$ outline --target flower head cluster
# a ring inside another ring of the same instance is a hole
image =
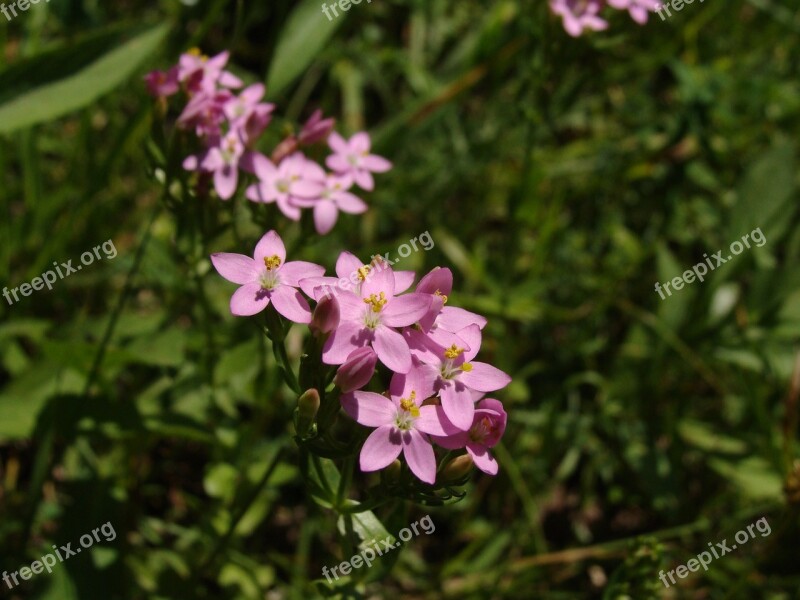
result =
[[[362,131],[348,140],[333,131],[335,120],[323,118],[321,111],[315,111],[297,135],[291,134],[279,143],[269,158],[257,149],[257,143],[271,121],[275,105],[263,101],[267,89],[260,82],[246,87],[240,79],[225,69],[229,58],[227,51],[210,58],[195,50],[182,55],[178,64],[166,71],[155,71],[144,77],[150,94],[164,102],[166,98],[183,92],[187,102],[177,118],[178,127],[195,133],[200,150],[184,159],[184,168],[212,178],[215,190],[221,199],[228,200],[237,192],[242,172],[256,177],[257,181],[246,188],[246,198],[257,203],[275,203],[284,216],[296,221],[300,219],[302,208],[311,208],[317,233],[326,234],[334,227],[340,211],[359,215],[367,210],[367,204],[350,190],[356,186],[367,192],[374,189],[373,173],[387,172],[392,166],[388,160],[371,153],[371,138]],[[324,161],[329,171],[303,153],[304,148],[326,142],[332,152]]]
[[[437,267],[420,280],[412,292],[414,273],[406,271],[395,272],[387,262],[377,258],[366,265],[349,252],[342,252],[335,267],[339,278],[324,277],[324,267],[301,261],[286,262],[286,252],[280,237],[271,230],[257,243],[253,257],[226,253],[213,254],[211,260],[219,275],[240,286],[229,301],[232,314],[250,317],[271,305],[284,317],[296,323],[309,324],[315,335],[326,337],[321,353],[322,364],[338,367],[333,383],[342,391],[341,404],[346,413],[362,425],[375,428],[360,452],[360,464],[363,471],[376,471],[389,465],[402,453],[410,469],[420,480],[432,484],[436,481],[437,466],[433,444],[452,450],[464,448],[478,468],[489,474],[497,474],[497,463],[488,453],[504,433],[507,417],[500,401],[483,396],[503,388],[512,380],[506,373],[487,363],[475,361],[481,346],[485,317],[447,304],[454,284],[450,269]],[[361,389],[373,380],[379,362],[393,373],[386,396]],[[317,303],[312,315],[309,300]]]
[[[599,31],[608,28],[608,22],[599,15],[606,6],[619,10],[627,10],[634,21],[641,25],[647,22],[649,12],[654,12],[659,4],[653,0],[550,0],[551,11],[562,17],[564,27],[568,34],[574,37],[578,37],[586,30]]]

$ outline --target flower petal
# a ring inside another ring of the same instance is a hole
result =
[[[332,230],[338,218],[338,208],[334,202],[327,200],[322,200],[315,205],[313,214],[316,231],[321,235],[325,235]]]
[[[463,431],[467,431],[472,426],[475,408],[473,400],[469,390],[456,382],[445,386],[441,391],[440,395],[445,414],[452,424]]]
[[[276,231],[270,229],[260,240],[256,246],[254,253],[254,258],[259,267],[264,263],[264,258],[273,256],[277,256],[280,260],[281,264],[285,263],[286,253],[284,244]]]
[[[216,253],[211,255],[211,261],[215,269],[222,277],[231,282],[241,285],[253,282],[258,278],[258,270],[257,265],[253,259],[244,255],[232,253]]]
[[[230,300],[230,309],[232,314],[239,316],[251,316],[260,312],[266,308],[270,301],[270,293],[265,290],[257,283],[248,283],[239,288],[232,296]]]
[[[448,331],[455,333],[473,324],[477,324],[480,329],[484,328],[487,321],[485,317],[457,307],[445,306],[442,310],[437,320],[437,324]]]
[[[497,474],[499,468],[496,460],[492,457],[487,448],[481,445],[473,443],[469,443],[466,447],[468,454],[472,457],[473,461],[478,468],[485,473],[493,476]]]
[[[401,334],[383,325],[379,325],[375,330],[373,345],[374,349],[382,363],[392,370],[398,373],[406,373],[412,368],[411,356],[409,348],[407,343]]]
[[[448,296],[452,293],[453,279],[452,271],[447,268],[436,267],[428,273],[421,279],[416,288],[416,292],[420,293],[433,294],[438,293]]]
[[[436,461],[433,449],[429,441],[419,432],[413,429],[402,433],[403,451],[404,455],[410,469],[418,478],[424,482],[431,484],[435,483],[436,473]]]
[[[469,388],[482,392],[492,392],[506,387],[511,381],[511,377],[504,372],[489,364],[480,362],[471,362],[472,369],[468,372],[462,372],[459,376],[459,381]]]
[[[379,470],[391,464],[399,455],[403,448],[399,431],[392,426],[384,425],[372,432],[363,445],[360,455],[360,466],[361,470],[367,472]]]
[[[354,350],[368,344],[370,340],[369,331],[364,327],[358,323],[351,321],[340,321],[340,325],[331,335],[326,342],[323,349],[322,357],[325,364],[334,365],[343,364]]]
[[[358,271],[364,264],[356,256],[349,252],[344,251],[339,254],[336,264],[336,273],[339,278],[349,279],[353,273],[358,273]]]
[[[379,427],[392,424],[397,414],[397,410],[394,404],[384,396],[372,392],[357,391],[342,395],[341,404],[346,413],[361,425],[372,427]]]
[[[465,434],[466,432],[461,431],[454,426],[447,418],[442,407],[433,405],[420,406],[420,415],[414,422],[414,427],[423,433],[446,437],[460,433]]]
[[[392,163],[383,157],[376,155],[369,155],[364,157],[361,164],[367,170],[380,173],[388,171],[392,169]]]
[[[231,165],[225,165],[214,172],[214,183],[216,191],[222,200],[229,200],[235,193],[238,182],[238,167]]]
[[[431,304],[431,296],[427,294],[422,294],[412,293],[402,296],[396,297],[388,302],[388,303],[382,311],[382,322],[389,327],[402,327],[410,325],[416,322],[426,314]]]
[[[324,267],[305,261],[291,261],[283,264],[279,270],[279,276],[282,283],[294,287],[299,287],[301,280],[307,278],[321,278],[325,271]]]
[[[308,303],[299,291],[292,287],[284,285],[281,285],[272,292],[271,298],[276,311],[289,320],[296,323],[306,324],[311,322],[312,314]]]
[[[394,271],[395,283],[395,294],[400,294],[408,290],[414,282],[416,275],[415,271]]]
[[[369,298],[373,293],[378,297],[382,291],[386,299],[391,300],[395,295],[395,285],[394,274],[391,268],[386,264],[382,262],[381,263],[372,265],[368,274],[361,286],[361,292],[362,298]]]

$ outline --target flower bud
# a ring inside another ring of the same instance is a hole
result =
[[[314,311],[311,322],[309,326],[313,333],[316,335],[329,333],[338,327],[340,319],[340,312],[338,300],[332,294],[327,294],[321,298]]]
[[[298,399],[298,406],[296,412],[296,430],[298,435],[303,436],[307,434],[313,423],[320,406],[320,397],[317,389],[311,388],[302,394]]]
[[[299,135],[299,144],[304,145],[313,144],[325,140],[331,132],[335,124],[334,118],[322,119],[323,113],[318,108],[304,125]]]
[[[394,461],[387,466],[384,470],[384,476],[387,481],[394,482],[398,481],[399,479],[402,467],[401,463],[399,459],[395,459]]]
[[[367,346],[357,349],[350,354],[344,364],[340,366],[333,381],[345,394],[362,388],[370,381],[374,373],[378,358],[372,348]]]
[[[471,472],[474,464],[472,457],[468,454],[464,454],[453,459],[444,467],[441,473],[441,478],[444,483],[459,481]]]

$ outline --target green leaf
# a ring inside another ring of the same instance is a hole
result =
[[[713,459],[709,461],[709,466],[720,475],[739,490],[744,495],[755,500],[781,500],[783,496],[781,478],[767,461],[760,457],[751,457],[735,463],[720,459]]]
[[[52,120],[88,105],[126,81],[157,48],[169,30],[169,24],[162,24],[145,30],[126,42],[110,46],[109,50],[97,58],[97,49],[105,46],[115,36],[119,38],[119,32],[106,33],[88,38],[69,48],[62,47],[18,64],[0,74],[0,87],[3,91],[0,107],[0,133],[7,133],[39,123]],[[77,70],[58,70],[44,59],[54,57],[56,53],[72,58],[76,55],[80,65],[91,54],[92,60]]]
[[[279,93],[297,77],[305,71],[345,19],[345,14],[330,20],[322,13],[319,0],[304,0],[294,10],[283,28],[281,36],[277,44],[266,82],[268,92],[273,96]]]

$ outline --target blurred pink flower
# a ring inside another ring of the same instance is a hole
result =
[[[283,159],[277,167],[268,159],[262,155],[256,155],[252,162],[254,171],[260,182],[247,187],[246,197],[254,202],[269,203],[276,202],[278,207],[285,216],[296,221],[300,219],[301,213],[297,200],[313,198],[319,189],[319,185],[311,181],[325,176],[324,172],[320,166],[309,160],[302,153],[298,152]]]
[[[161,97],[168,97],[177,93],[180,89],[180,84],[178,78],[178,67],[174,66],[167,71],[154,70],[144,77],[149,93],[156,98]]]
[[[335,124],[335,119],[331,118],[323,119],[323,114],[321,110],[317,109],[303,126],[298,138],[299,144],[308,145],[323,141],[329,136]]]
[[[585,29],[593,30],[597,31],[607,29],[608,23],[598,15],[604,6],[604,0],[550,0],[550,6],[552,11],[556,14],[562,17],[564,27],[568,34],[574,37],[580,36]]]
[[[237,88],[243,85],[242,81],[230,72],[224,70],[229,58],[229,52],[225,51],[211,58],[202,54],[197,48],[181,55],[178,66],[178,79],[185,84],[188,92],[192,93],[203,92],[210,94],[214,93],[218,85],[227,88]]]
[[[312,263],[301,261],[285,262],[285,247],[280,236],[272,229],[262,237],[255,248],[254,257],[231,253],[216,253],[211,256],[212,264],[220,275],[227,280],[242,286],[231,296],[230,305],[231,313],[238,316],[249,316],[262,312],[271,302],[279,314],[292,321],[298,323],[310,323],[312,315],[308,303],[297,289],[300,280],[306,277],[320,276],[324,272],[324,268]]]
[[[341,211],[352,214],[360,214],[366,211],[368,207],[364,201],[348,191],[352,186],[352,179],[333,174],[326,174],[324,178],[311,180],[311,185],[316,186],[316,190],[310,199],[297,199],[296,204],[303,207],[313,207],[315,228],[320,235],[325,235],[332,230],[338,218],[338,212]]]
[[[654,0],[607,0],[608,4],[613,8],[620,10],[627,10],[633,20],[639,24],[645,24],[648,20],[648,13],[656,11],[660,4]]]
[[[333,131],[328,138],[328,143],[334,154],[328,156],[326,163],[329,168],[340,175],[349,177],[360,187],[366,191],[373,191],[374,185],[373,172],[386,172],[392,168],[392,164],[384,158],[376,155],[370,154],[371,142],[369,135],[364,132],[357,133],[348,140]]]

